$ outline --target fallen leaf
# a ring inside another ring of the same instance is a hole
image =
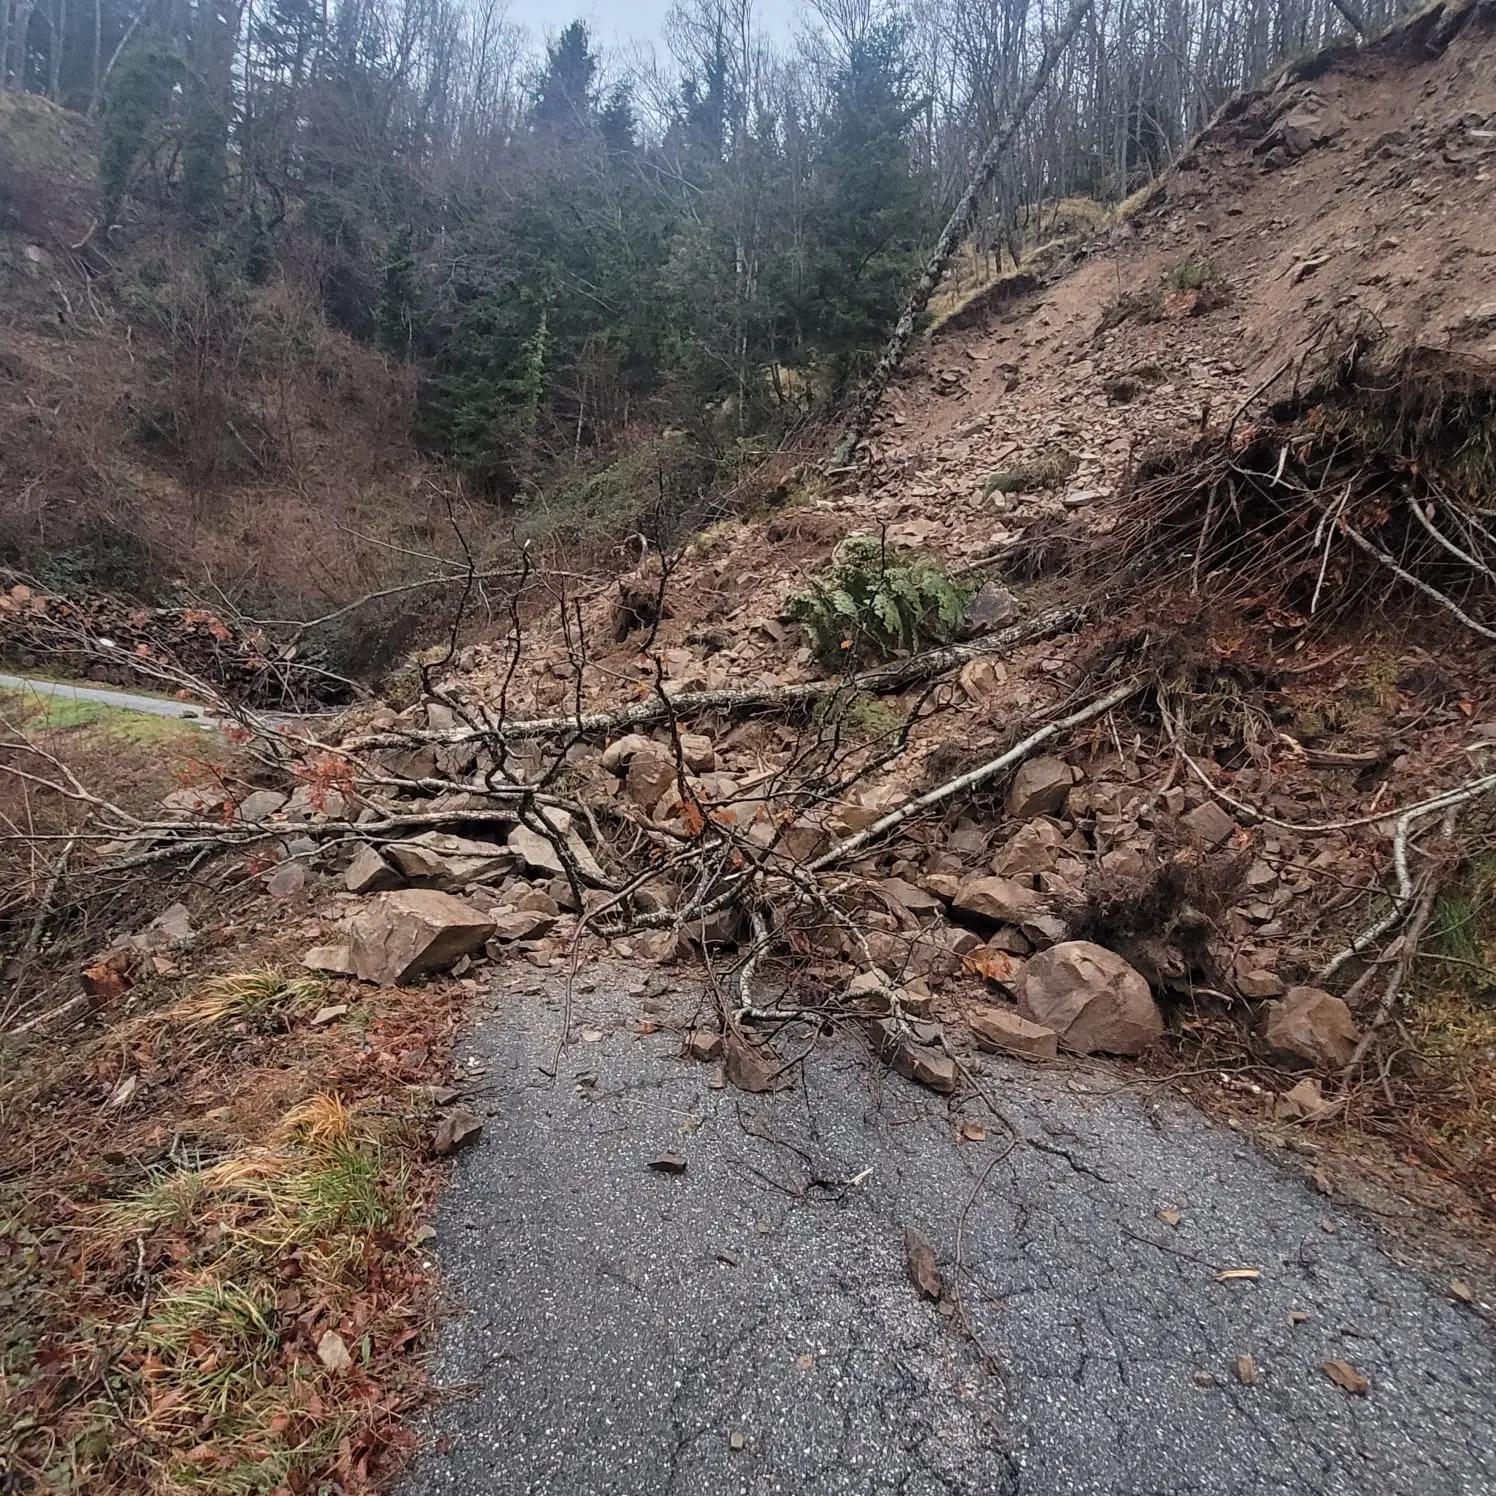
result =
[[[977,1142],[984,1141],[987,1136],[986,1128],[978,1122],[971,1120],[964,1120],[961,1126],[961,1135],[966,1141]]]
[[[336,1331],[329,1329],[323,1333],[318,1343],[317,1350],[318,1358],[329,1371],[340,1374],[350,1371],[353,1364],[352,1358],[343,1339]]]
[[[450,1155],[477,1139],[481,1132],[482,1122],[471,1112],[462,1108],[455,1108],[443,1116],[437,1128],[433,1144],[433,1151],[439,1156]]]
[[[1245,1385],[1255,1385],[1258,1379],[1254,1359],[1249,1355],[1240,1355],[1235,1359],[1234,1368],[1238,1381]]]
[[[1448,1292],[1455,1299],[1466,1304],[1473,1304],[1474,1296],[1470,1286],[1462,1280],[1452,1280],[1449,1285]]]
[[[967,954],[963,959],[963,966],[966,971],[1006,987],[1013,986],[1024,965],[1008,952],[988,946],[981,946]]]
[[[1328,1360],[1323,1363],[1323,1368],[1328,1377],[1345,1391],[1354,1395],[1365,1395],[1371,1386],[1369,1380],[1353,1366],[1342,1360]]]
[[[1156,1211],[1157,1218],[1162,1222],[1173,1227],[1177,1227],[1182,1219],[1181,1212],[1175,1207],[1163,1207]]]
[[[1253,1267],[1242,1267],[1222,1270],[1215,1275],[1215,1281],[1219,1282],[1242,1281],[1254,1281],[1260,1279],[1261,1275],[1260,1269]]]
[[[932,1301],[940,1299],[943,1288],[943,1281],[931,1246],[921,1233],[911,1227],[906,1229],[905,1238],[908,1274],[911,1280],[922,1296]]]
[[[667,1150],[659,1155],[649,1163],[648,1167],[655,1172],[677,1175],[683,1174],[687,1167],[687,1161],[684,1156],[676,1152]]]

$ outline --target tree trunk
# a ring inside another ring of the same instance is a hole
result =
[[[943,276],[950,259],[970,229],[979,200],[995,178],[1023,122],[1091,8],[1092,0],[1074,0],[1059,32],[1050,40],[1027,87],[990,141],[966,189],[940,235],[930,259],[915,286],[887,346],[862,391],[831,460],[833,466],[844,466],[850,459],[912,339],[915,325]]]
[[[67,23],[67,0],[55,0],[50,19],[48,98],[55,103],[61,103],[61,70]]]

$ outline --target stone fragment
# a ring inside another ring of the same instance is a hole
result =
[[[1290,988],[1282,1000],[1271,1004],[1264,1035],[1270,1055],[1279,1062],[1307,1064],[1326,1069],[1340,1069],[1350,1061],[1361,1035],[1344,1001],[1321,989],[1309,986]]]
[[[492,922],[449,894],[433,889],[407,889],[371,895],[347,921],[346,930],[351,963],[358,978],[383,985],[399,985],[421,975],[446,968],[463,956],[479,950],[495,930]]]
[[[643,734],[631,733],[616,740],[605,748],[600,759],[601,766],[605,771],[616,773],[625,771],[630,761],[636,754],[647,753],[657,754],[663,751],[661,746]]]
[[[723,1041],[720,1033],[706,1030],[697,1030],[692,1032],[687,1041],[687,1053],[691,1058],[704,1062],[713,1062],[720,1058],[723,1052]]]
[[[549,838],[520,824],[511,830],[506,841],[507,848],[530,870],[549,874],[564,875],[564,865]]]
[[[1063,808],[1073,782],[1070,766],[1058,758],[1042,756],[1024,762],[1015,774],[1008,794],[1007,809],[1009,816],[1022,820],[1030,820],[1038,816],[1058,814]]]
[[[966,662],[958,677],[960,686],[965,695],[974,703],[983,701],[995,694],[1006,681],[1007,673],[1002,663],[990,657],[983,656]]]
[[[354,893],[365,894],[401,887],[402,880],[399,873],[387,863],[375,847],[366,844],[361,846],[344,875],[344,883],[347,890]]]
[[[680,958],[682,951],[682,937],[675,930],[663,929],[644,932],[635,942],[637,953],[643,959],[662,965],[672,964]]]
[[[235,816],[238,821],[246,823],[257,823],[265,820],[283,808],[287,803],[287,796],[281,792],[270,790],[257,790],[245,797],[236,808]]]
[[[490,881],[512,870],[518,855],[510,848],[491,842],[481,842],[438,831],[432,831],[388,844],[385,855],[397,871],[411,882],[430,887],[460,888],[469,883]]]
[[[346,943],[315,946],[302,957],[302,964],[306,969],[341,975],[354,975],[355,971],[349,947]]]
[[[1206,850],[1214,850],[1230,840],[1238,827],[1229,814],[1213,800],[1207,800],[1182,817],[1180,823],[1193,843]]]
[[[171,905],[140,931],[125,939],[123,943],[144,954],[179,948],[191,942],[197,936],[189,912],[184,904],[179,902]]]
[[[1284,981],[1273,972],[1260,968],[1238,970],[1236,977],[1237,991],[1244,997],[1250,999],[1263,999],[1281,997],[1286,991]]]
[[[702,774],[714,771],[716,764],[715,749],[711,738],[703,734],[688,733],[682,732],[679,737],[683,761],[692,774]]]
[[[222,811],[227,801],[226,795],[217,787],[204,786],[181,788],[170,792],[158,802],[159,809],[169,817],[196,818],[216,815]]]
[[[995,1007],[983,1007],[972,1012],[969,1019],[971,1030],[979,1048],[988,1051],[1014,1054],[1034,1060],[1051,1060],[1057,1057],[1058,1037],[1053,1029],[1026,1019],[1018,1013]]]
[[[494,926],[493,939],[508,942],[540,938],[548,934],[555,923],[555,917],[536,910],[509,910],[492,913],[490,917]]]
[[[1088,941],[1066,941],[1030,958],[1018,983],[1018,1010],[1024,1018],[1055,1030],[1063,1047],[1078,1053],[1137,1054],[1156,1042],[1165,1031],[1162,1016],[1145,979],[1120,956]]]
[[[1008,878],[993,876],[968,879],[960,885],[952,902],[952,910],[995,924],[1020,924],[1043,912],[1044,900],[1035,890]]]
[[[943,906],[939,896],[899,878],[889,878],[878,884],[880,890],[902,908],[915,915],[926,915],[938,912]]]
[[[350,807],[348,799],[341,791],[328,785],[303,783],[297,786],[283,808],[285,819],[293,821],[311,820],[315,817],[327,820],[339,820],[348,815]]]
[[[989,581],[983,585],[967,604],[959,632],[961,638],[972,639],[994,632],[1010,623],[1018,616],[1019,607],[1012,594],[999,584]]]
[[[265,887],[272,896],[283,898],[290,897],[304,889],[308,880],[308,869],[303,860],[281,862],[265,879]]]
[[[1028,877],[1051,871],[1065,852],[1064,833],[1055,822],[1046,818],[1037,818],[1023,826],[998,848],[991,861],[992,872],[996,875],[1009,878]]]

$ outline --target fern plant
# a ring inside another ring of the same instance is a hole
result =
[[[917,650],[922,633],[945,637],[961,623],[971,591],[928,558],[890,551],[879,537],[854,533],[843,542],[828,569],[790,599],[790,616],[805,627],[822,662],[830,668],[868,656],[884,658]]]

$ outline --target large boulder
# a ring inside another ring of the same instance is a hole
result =
[[[1350,1062],[1360,1038],[1360,1033],[1345,1002],[1324,990],[1308,986],[1298,986],[1289,989],[1282,1001],[1270,1003],[1264,1037],[1273,1059],[1290,1064],[1307,1064],[1326,1069],[1340,1069]]]
[[[1079,1053],[1139,1054],[1164,1034],[1163,1019],[1146,980],[1123,959],[1107,949],[1086,941],[1066,941],[1030,958],[1018,983],[1018,1009],[1021,1016],[1055,1031],[1063,1048]]]
[[[1035,817],[1056,815],[1063,809],[1074,780],[1069,765],[1057,758],[1042,756],[1025,761],[1015,773],[1010,789],[1007,806],[1008,814],[1016,819],[1029,820]]]
[[[494,923],[451,895],[434,889],[408,889],[372,895],[348,920],[346,930],[349,964],[360,979],[385,985],[399,985],[421,975],[445,968],[482,947],[494,932]]]

